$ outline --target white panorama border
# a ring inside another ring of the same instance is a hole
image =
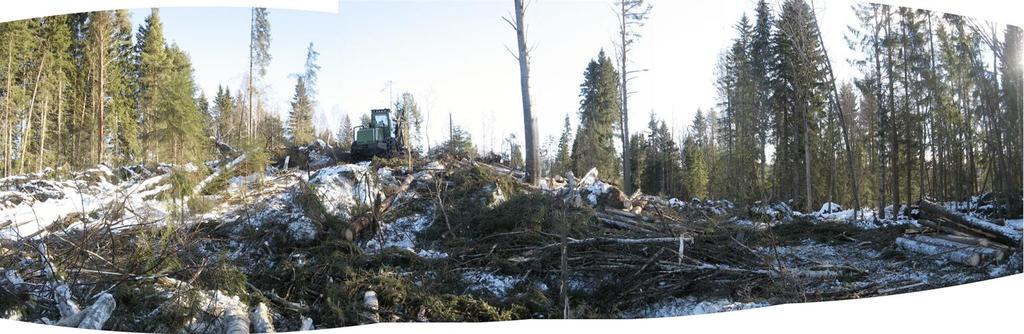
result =
[[[4,0],[0,8],[0,22],[10,21],[44,16],[114,9],[130,9],[160,7],[260,7],[333,13],[338,13],[339,7],[339,0]]]
[[[1022,329],[1021,312],[1024,301],[1024,273],[1010,276],[951,287],[891,296],[829,302],[792,304],[706,315],[668,318],[629,320],[533,320],[485,323],[391,323],[315,331],[319,333],[371,333],[407,331],[419,334],[450,333],[569,333],[701,332],[724,333],[742,332],[757,333],[847,333],[936,332],[1013,332],[1012,328]],[[338,0],[39,0],[4,0],[0,8],[0,22],[35,17],[106,9],[164,7],[261,7],[338,13]],[[1012,0],[875,0],[881,3],[894,4],[972,16],[1004,23],[1020,25],[1024,22],[1024,2]],[[76,334],[97,332],[0,319],[0,333],[59,333]]]

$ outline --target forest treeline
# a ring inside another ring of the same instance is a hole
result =
[[[3,113],[0,128],[0,170],[4,176],[37,171],[52,167],[76,170],[101,163],[113,166],[143,163],[181,163],[206,161],[226,146],[238,149],[271,149],[287,142],[305,144],[317,137],[330,137],[329,133],[314,133],[313,120],[318,53],[309,45],[304,73],[295,73],[296,85],[287,124],[267,109],[262,81],[270,61],[270,24],[266,8],[252,8],[249,69],[238,89],[221,86],[211,100],[196,86],[188,52],[165,39],[158,9],[154,9],[137,29],[133,28],[128,11],[121,10],[71,14],[0,23],[0,107]]]
[[[721,51],[715,84],[719,103],[711,109],[698,110],[689,128],[679,133],[651,113],[646,130],[630,132],[624,126],[628,72],[623,77],[621,51],[610,57],[603,50],[585,67],[575,130],[568,114],[560,137],[550,137],[542,152],[544,174],[561,175],[570,170],[579,175],[596,166],[604,177],[628,183],[627,189],[683,198],[727,198],[743,205],[769,201],[790,201],[802,210],[814,210],[827,201],[850,207],[881,207],[912,203],[922,197],[956,201],[985,192],[1001,193],[1006,201],[1019,204],[1022,184],[1021,89],[1021,28],[1010,25],[997,32],[997,26],[949,14],[874,4],[857,5],[854,9],[858,19],[846,34],[849,45],[827,45],[828,48],[852,47],[858,59],[830,59],[813,8],[802,0],[786,0],[776,9],[763,0],[737,21],[732,46]],[[249,52],[248,73],[234,90],[222,85],[209,101],[194,83],[188,52],[165,40],[158,10],[153,10],[142,25],[134,30],[126,10],[52,16],[0,24],[0,157],[3,176],[59,167],[78,169],[101,163],[112,165],[165,162],[178,164],[209,159],[218,148],[269,149],[285,144],[304,144],[319,139],[345,146],[352,141],[352,122],[344,114],[339,133],[317,132],[312,119],[317,106],[317,53],[310,43],[304,72],[294,74],[296,85],[287,120],[283,122],[267,107],[261,81],[270,62],[270,23],[266,9],[253,8]],[[400,119],[413,126],[406,136],[423,146],[420,109],[408,92],[394,103]],[[448,147],[467,154],[475,151],[464,129],[452,124]],[[836,78],[830,64],[848,60],[859,72],[854,77]],[[508,138],[509,161],[522,165],[521,150],[515,137]],[[624,28],[647,17],[624,11]],[[632,43],[624,29],[622,46]]]
[[[698,110],[688,131],[677,135],[652,113],[647,130],[631,133],[632,187],[647,193],[689,198],[727,198],[748,206],[758,201],[792,200],[795,207],[813,211],[826,202],[840,203],[847,207],[881,207],[914,203],[922,197],[956,201],[985,192],[994,192],[1019,209],[1022,188],[1021,121],[1021,29],[1012,25],[999,32],[996,27],[955,15],[875,4],[856,5],[854,9],[859,20],[846,35],[850,45],[827,47],[851,47],[861,58],[848,59],[860,73],[854,78],[835,78],[829,58],[813,8],[802,0],[786,0],[775,11],[763,0],[756,3],[753,20],[744,14],[735,25],[736,36],[730,48],[723,50],[715,73],[719,104],[708,110]],[[578,127],[574,135],[567,115],[564,130],[546,164],[549,174],[583,173],[595,166],[608,178],[623,175],[614,141],[621,123],[619,73],[603,50],[584,71]]]

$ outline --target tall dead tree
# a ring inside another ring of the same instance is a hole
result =
[[[526,28],[524,22],[525,8],[522,0],[514,0],[515,12],[515,23],[506,18],[502,18],[510,24],[515,31],[517,36],[518,55],[512,55],[519,61],[520,75],[520,82],[524,122],[524,127],[526,150],[526,168],[527,182],[531,184],[537,184],[539,179],[540,167],[540,161],[537,136],[537,127],[536,120],[532,113],[529,89],[529,51],[526,46]]]
[[[644,70],[628,70],[629,61],[628,54],[631,47],[641,35],[637,32],[637,28],[642,27],[649,14],[652,7],[644,4],[644,0],[620,0],[618,13],[619,25],[619,64],[621,74],[620,78],[621,120],[621,135],[623,155],[623,187],[626,193],[632,193],[631,155],[630,150],[628,123],[628,97],[631,93],[628,89],[628,84],[633,74]]]
[[[261,79],[266,73],[271,57],[269,53],[270,35],[270,25],[266,8],[252,8],[251,12],[250,31],[250,48],[248,86],[248,112],[246,124],[248,134],[252,139],[255,135],[258,120],[254,112],[254,108],[255,104],[253,100],[254,88],[254,75],[258,74]]]

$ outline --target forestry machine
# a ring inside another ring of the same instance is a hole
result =
[[[351,146],[351,152],[350,156],[353,161],[362,161],[369,160],[376,156],[390,158],[402,154],[408,153],[403,136],[405,124],[400,119],[392,120],[390,109],[372,109],[369,124],[365,124],[355,127],[355,139]]]

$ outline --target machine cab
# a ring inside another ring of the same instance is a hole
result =
[[[383,129],[383,135],[390,137],[391,133],[392,126],[390,116],[390,109],[375,109],[371,111],[371,128],[376,128]]]

